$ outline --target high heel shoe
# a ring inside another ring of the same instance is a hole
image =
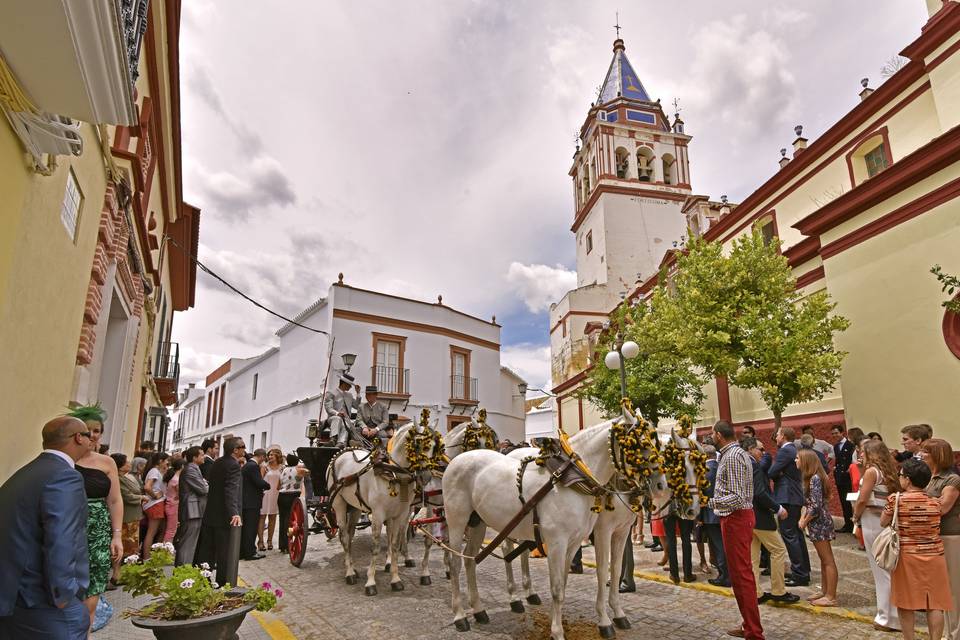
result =
[[[665,566],[668,562],[668,557],[664,556],[656,563],[660,566]]]
[[[273,546],[272,541],[270,542],[268,542],[266,548],[268,550],[273,550]]]
[[[262,551],[261,552],[266,550],[266,548],[262,542],[259,542],[258,545],[258,551]]]

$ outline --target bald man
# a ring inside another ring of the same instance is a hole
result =
[[[52,419],[42,428],[43,453],[20,469],[0,487],[0,511],[6,520],[0,530],[0,622],[0,640],[29,638],[43,640],[81,640],[87,637],[91,618],[83,602],[89,583],[86,528],[87,508],[83,480],[74,463],[89,451],[91,433],[83,421],[68,416]]]

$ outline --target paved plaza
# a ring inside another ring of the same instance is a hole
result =
[[[449,584],[444,578],[441,556],[435,550],[431,558],[432,586],[419,586],[416,569],[404,568],[401,572],[406,588],[401,592],[390,592],[388,573],[378,572],[379,596],[365,597],[362,583],[350,587],[343,582],[343,555],[339,543],[313,535],[302,567],[292,567],[286,557],[275,551],[262,560],[240,563],[241,578],[251,584],[267,580],[285,590],[279,606],[272,613],[246,619],[240,634],[243,640],[268,638],[311,640],[370,638],[410,639],[425,638],[549,639],[548,605],[528,607],[524,615],[509,612],[502,563],[491,558],[480,565],[480,590],[491,622],[486,625],[473,624],[470,633],[458,633],[453,627],[449,604]],[[740,622],[734,599],[718,589],[705,590],[707,576],[702,574],[696,588],[676,586],[648,579],[637,579],[637,593],[622,596],[633,629],[616,631],[618,639],[655,639],[726,638],[725,631]],[[888,638],[892,635],[877,632],[861,619],[849,619],[847,611],[819,612],[767,605],[760,608],[768,638],[781,640],[852,639]],[[570,575],[564,617],[569,639],[598,638],[594,605],[596,577],[589,565],[583,575]],[[865,590],[870,572],[858,573],[854,554],[843,549],[854,544],[850,536],[839,538],[842,602],[853,612],[870,614],[872,593]],[[146,638],[151,637],[119,618],[93,637],[101,640]],[[544,603],[549,603],[546,560],[532,559],[533,582]],[[664,573],[655,565],[656,555],[637,549],[638,571],[642,574]],[[369,558],[370,538],[364,531],[357,537],[356,558],[361,564]],[[129,599],[112,591],[110,601],[126,605]],[[419,540],[410,544],[414,555],[421,549]],[[585,548],[585,562],[592,561],[592,548]],[[808,594],[808,589],[797,589],[797,593]]]

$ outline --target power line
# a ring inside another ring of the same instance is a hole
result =
[[[232,291],[257,307],[278,318],[288,323],[318,334],[329,335],[329,333],[325,331],[304,325],[277,312],[264,305],[243,292],[207,266],[170,236],[165,234],[164,240],[169,242],[187,256],[203,271],[221,283]]]

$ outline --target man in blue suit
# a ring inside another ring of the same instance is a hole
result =
[[[83,420],[64,416],[50,421],[43,428],[42,434],[44,450],[38,457],[20,469],[0,487],[0,513],[5,514],[6,521],[0,529],[0,620],[0,640],[79,640],[87,638],[91,619],[83,600],[89,585],[86,526],[87,506],[82,476],[75,469],[75,462],[89,451],[90,433]]]
[[[799,525],[800,512],[804,501],[800,472],[796,465],[797,451],[794,442],[796,438],[794,428],[782,426],[776,435],[776,442],[779,448],[768,472],[768,476],[774,483],[773,499],[786,509],[788,516],[780,522],[780,533],[786,547],[791,564],[791,575],[786,582],[786,586],[808,586],[810,579],[810,560],[805,540]]]

